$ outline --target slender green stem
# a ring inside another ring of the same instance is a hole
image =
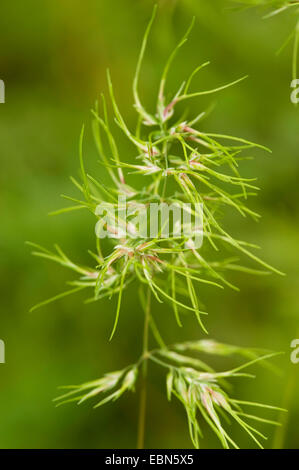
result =
[[[145,426],[146,418],[146,413],[147,391],[147,365],[148,343],[149,326],[150,316],[150,308],[151,292],[149,287],[147,294],[147,299],[145,309],[145,314],[143,336],[143,355],[144,359],[142,365],[142,378],[139,409],[138,425],[137,448],[142,450],[144,447]]]

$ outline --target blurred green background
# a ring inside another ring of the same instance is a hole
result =
[[[6,103],[0,106],[1,171],[0,175],[1,245],[0,285],[1,297],[0,336],[6,343],[6,365],[0,365],[0,448],[134,448],[136,439],[137,403],[138,393],[125,396],[116,404],[93,410],[91,404],[55,408],[51,400],[56,396],[58,385],[83,382],[133,362],[141,351],[142,313],[138,306],[134,287],[127,291],[118,330],[112,342],[108,342],[114,317],[114,300],[84,306],[84,294],[69,297],[30,314],[29,307],[63,290],[70,274],[61,267],[33,258],[24,243],[27,239],[49,247],[56,242],[79,263],[89,259],[88,250],[94,248],[94,218],[80,211],[63,216],[49,217],[47,213],[68,204],[59,197],[61,193],[76,195],[68,176],[78,174],[78,137],[82,123],[86,122],[85,160],[91,174],[102,176],[103,168],[97,164],[96,151],[91,138],[89,109],[102,90],[106,92],[105,69],[110,68],[119,105],[129,124],[135,124],[131,85],[142,36],[154,2],[147,0],[86,0],[2,1],[0,20],[0,77],[6,83]],[[265,447],[299,448],[298,419],[299,366],[290,363],[290,341],[299,336],[298,313],[299,304],[298,247],[299,110],[290,104],[291,46],[278,57],[275,53],[294,26],[294,18],[289,14],[264,21],[259,10],[234,11],[227,0],[161,0],[142,72],[142,96],[147,104],[151,105],[165,60],[195,14],[196,23],[189,41],[176,59],[168,86],[173,92],[195,66],[209,59],[212,64],[194,80],[194,89],[207,89],[249,74],[246,81],[217,95],[217,107],[203,124],[204,130],[241,136],[272,147],[272,156],[257,150],[255,160],[243,165],[244,176],[258,176],[262,192],[250,205],[264,216],[259,225],[230,212],[225,215],[225,224],[237,238],[243,237],[260,245],[262,257],[284,272],[287,276],[254,277],[244,274],[231,275],[230,279],[239,285],[241,292],[201,289],[201,296],[210,313],[206,323],[212,338],[234,344],[284,351],[285,355],[274,361],[282,370],[281,376],[256,366],[257,379],[235,380],[235,391],[239,398],[286,406],[290,410],[279,432],[265,425],[258,428],[270,436]],[[191,447],[184,411],[177,402],[166,402],[164,378],[160,371],[150,367],[146,446],[153,448],[176,448]],[[202,338],[203,334],[192,317],[186,316],[184,332],[176,326],[170,307],[155,304],[154,313],[167,341]],[[219,447],[218,441],[204,425],[205,436],[202,445],[209,448]],[[197,98],[190,107],[190,112],[199,113],[212,99]],[[247,437],[237,427],[232,431],[241,447],[252,446]],[[236,358],[225,361],[212,360],[215,367],[228,367],[241,362]],[[121,158],[132,158],[124,142]]]

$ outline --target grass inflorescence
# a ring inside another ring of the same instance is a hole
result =
[[[106,169],[112,183],[108,186],[86,172],[83,157],[84,127],[81,133],[79,145],[81,180],[71,179],[80,194],[76,197],[65,196],[74,205],[54,212],[56,214],[86,208],[97,216],[97,205],[108,202],[110,208],[116,208],[120,197],[125,197],[127,207],[133,213],[141,204],[164,203],[171,205],[190,204],[202,204],[203,215],[201,231],[205,241],[216,254],[212,260],[207,259],[186,232],[178,235],[171,230],[166,238],[161,232],[154,238],[135,237],[135,224],[124,219],[112,210],[105,218],[105,229],[111,232],[109,253],[104,252],[100,238],[96,238],[96,251],[90,253],[92,262],[90,266],[82,266],[76,263],[55,244],[54,252],[32,243],[35,255],[60,264],[76,273],[78,278],[69,282],[70,288],[54,297],[38,304],[33,309],[81,290],[92,291],[86,302],[94,302],[106,297],[116,296],[118,300],[110,340],[117,330],[125,289],[130,283],[138,283],[140,300],[145,316],[142,354],[137,362],[121,370],[105,374],[102,378],[76,386],[72,386],[58,399],[59,403],[74,401],[78,403],[94,398],[97,406],[116,400],[128,390],[133,390],[139,377],[143,380],[143,392],[140,408],[139,447],[143,447],[147,365],[150,361],[166,370],[167,396],[177,398],[183,405],[186,411],[191,439],[195,447],[199,447],[202,420],[206,421],[219,438],[224,447],[238,447],[221,423],[223,414],[237,422],[260,447],[264,436],[250,424],[250,420],[277,423],[243,411],[243,407],[268,407],[259,403],[243,402],[231,397],[227,391],[227,380],[236,377],[253,376],[240,371],[256,362],[266,360],[273,355],[205,340],[165,346],[150,309],[151,301],[166,302],[172,307],[175,321],[182,327],[181,311],[191,312],[202,329],[207,333],[204,319],[207,313],[199,297],[201,283],[220,288],[227,286],[237,289],[225,276],[225,271],[234,270],[256,274],[279,272],[254,254],[255,245],[235,239],[222,225],[218,214],[222,207],[229,207],[244,217],[249,216],[256,220],[260,217],[248,207],[247,199],[258,191],[255,180],[242,177],[239,172],[239,162],[247,158],[247,149],[267,148],[244,139],[228,135],[204,132],[199,125],[206,113],[202,112],[195,116],[181,118],[177,116],[178,104],[200,96],[217,93],[243,80],[243,78],[203,91],[192,91],[192,78],[209,63],[200,64],[169,98],[166,90],[168,73],[176,54],[188,38],[193,22],[167,62],[162,74],[154,112],[145,109],[139,95],[141,66],[156,9],[155,8],[143,40],[133,84],[134,107],[138,116],[136,129],[132,131],[127,124],[116,101],[111,76],[107,71],[108,88],[115,122],[132,144],[136,157],[132,163],[123,159],[108,114],[108,108],[104,94],[92,111],[92,129],[101,163]],[[247,363],[227,371],[217,372],[192,353],[218,354],[226,356],[239,354],[249,359]],[[127,183],[128,175],[133,172],[138,174],[143,182],[141,191]],[[112,231],[116,221],[123,231],[123,237],[115,240]],[[238,256],[247,257],[256,263],[257,267],[243,266]],[[157,349],[149,350],[148,343],[149,330],[157,342]],[[237,252],[235,257],[223,256],[226,247]]]

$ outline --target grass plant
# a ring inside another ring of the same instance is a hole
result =
[[[116,221],[123,227],[124,235],[121,239],[109,238],[110,250],[105,252],[100,238],[96,238],[96,251],[90,251],[91,266],[81,266],[74,261],[56,244],[53,251],[31,243],[34,255],[55,262],[73,271],[76,276],[65,291],[36,305],[32,310],[82,290],[91,292],[86,302],[99,301],[105,297],[117,297],[117,306],[110,336],[111,341],[117,331],[126,289],[133,282],[137,287],[144,316],[143,349],[137,361],[122,369],[104,374],[101,378],[77,385],[63,387],[65,391],[55,400],[58,405],[69,402],[82,403],[90,399],[98,407],[117,400],[128,391],[134,391],[137,381],[141,381],[137,448],[144,447],[147,377],[149,364],[160,367],[165,373],[167,400],[177,399],[185,409],[191,441],[195,448],[199,447],[204,421],[214,431],[223,447],[239,448],[228,430],[230,421],[235,421],[260,448],[265,437],[251,422],[279,425],[276,421],[261,417],[259,413],[263,408],[275,411],[280,408],[252,401],[243,401],[234,397],[229,383],[236,378],[253,378],[247,369],[259,362],[268,361],[275,353],[227,345],[210,339],[200,339],[166,346],[151,310],[153,302],[166,303],[173,311],[173,317],[179,326],[183,326],[181,313],[185,311],[193,315],[204,335],[208,334],[205,322],[207,312],[200,298],[200,285],[207,284],[212,288],[222,289],[226,286],[238,290],[226,276],[226,272],[237,271],[263,275],[270,272],[280,273],[255,254],[256,246],[233,237],[221,223],[221,209],[226,206],[240,215],[258,220],[259,215],[250,209],[247,199],[258,191],[255,180],[242,177],[239,172],[240,162],[248,157],[248,152],[258,148],[269,151],[264,147],[244,139],[228,135],[204,132],[199,125],[206,115],[204,111],[195,116],[181,118],[177,112],[178,105],[200,96],[218,93],[244,79],[233,79],[231,83],[200,91],[192,91],[192,78],[209,63],[199,64],[173,95],[167,92],[167,78],[175,56],[188,38],[193,22],[169,58],[162,73],[155,108],[151,110],[145,108],[140,97],[140,73],[150,31],[156,12],[156,7],[144,35],[133,84],[134,107],[137,114],[137,125],[134,131],[129,128],[116,101],[111,74],[107,72],[109,95],[113,112],[113,120],[109,119],[106,99],[103,95],[92,111],[92,128],[101,164],[107,171],[111,183],[109,187],[86,172],[83,156],[84,126],[80,135],[79,150],[81,180],[71,178],[79,196],[64,196],[73,203],[69,207],[58,210],[55,214],[87,208],[96,216],[96,207],[104,202],[116,208],[119,197],[126,197],[127,205],[133,212],[141,204],[159,203],[176,204],[186,203],[203,205],[203,241],[215,254],[210,261],[194,244],[192,237],[171,232],[168,237],[158,236],[154,238],[126,237],[127,233],[134,232],[134,224],[123,220],[119,215],[111,214],[104,224],[107,231]],[[211,355],[228,356],[235,355],[245,358],[241,365],[222,371],[215,371],[203,357]],[[126,161],[113,131],[115,123],[129,140],[136,158],[133,163]],[[131,172],[140,174],[141,190],[127,183]],[[157,344],[152,350],[149,346],[149,333]],[[247,266],[242,264],[246,257],[252,262]]]

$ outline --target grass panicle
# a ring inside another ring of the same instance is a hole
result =
[[[80,135],[79,150],[81,180],[71,179],[78,196],[63,196],[73,204],[53,213],[58,214],[85,208],[95,214],[95,220],[109,235],[110,248],[103,247],[101,238],[96,238],[96,252],[90,252],[90,266],[82,266],[71,259],[56,244],[53,251],[31,243],[34,255],[55,262],[72,271],[76,277],[71,280],[66,291],[36,305],[34,309],[81,290],[92,292],[85,302],[95,302],[105,297],[118,299],[110,340],[117,331],[126,289],[132,283],[139,285],[140,300],[145,314],[143,353],[137,363],[118,371],[107,374],[98,380],[71,387],[57,400],[58,404],[73,402],[81,403],[94,398],[96,407],[117,400],[127,391],[134,389],[140,375],[145,382],[148,361],[167,370],[167,396],[177,398],[185,408],[191,439],[195,447],[199,447],[199,441],[202,434],[202,421],[206,421],[218,437],[223,447],[238,447],[222,424],[222,415],[237,422],[259,447],[264,436],[250,424],[250,420],[275,423],[243,411],[247,406],[260,407],[258,403],[242,402],[231,397],[226,389],[228,380],[235,377],[253,377],[242,370],[258,361],[266,361],[272,356],[259,351],[222,344],[208,339],[187,342],[167,347],[150,311],[150,297],[156,302],[169,304],[173,311],[174,320],[182,328],[182,312],[192,314],[202,330],[207,333],[204,320],[207,312],[201,297],[201,285],[207,285],[211,288],[229,287],[238,290],[226,276],[226,272],[235,271],[262,275],[278,271],[255,254],[256,246],[233,237],[222,223],[221,210],[227,207],[242,216],[258,220],[260,216],[248,207],[248,198],[258,192],[255,179],[241,177],[239,164],[255,149],[269,150],[259,144],[226,134],[205,132],[199,124],[206,113],[202,112],[195,116],[186,116],[183,121],[177,118],[177,103],[204,95],[221,92],[243,80],[233,78],[231,84],[219,85],[204,91],[192,91],[192,77],[209,63],[196,67],[170,101],[167,101],[166,80],[175,56],[186,41],[193,25],[194,20],[168,60],[163,71],[154,112],[145,109],[139,94],[141,66],[156,10],[155,8],[144,36],[133,83],[134,107],[138,116],[137,132],[131,131],[116,101],[111,74],[107,72],[109,94],[113,116],[109,116],[105,97],[95,104],[92,114],[92,129],[101,165],[106,169],[110,183],[105,184],[97,177],[88,175],[83,159],[84,126]],[[156,237],[140,236],[134,224],[134,216],[141,205],[148,207],[150,203],[179,206],[183,204],[203,204],[202,232],[207,250],[196,247],[188,229],[178,234],[172,228],[167,236],[163,236],[163,226]],[[226,356],[236,354],[246,357],[249,363],[224,372],[215,372],[202,358],[194,357],[196,353]],[[128,162],[124,156],[112,129],[115,123],[129,140],[136,158]],[[125,195],[127,211],[131,214],[129,220],[115,210]],[[140,175],[141,188],[135,188],[128,184],[131,172]],[[158,349],[148,351],[148,331],[153,333]],[[140,426],[144,427],[145,407],[144,400],[140,410]],[[96,211],[99,204],[106,205],[105,219]],[[144,429],[139,429],[139,446],[143,445]],[[243,265],[245,257],[257,265]],[[115,226],[120,230],[121,236],[116,237]],[[230,256],[233,249],[237,256]]]

